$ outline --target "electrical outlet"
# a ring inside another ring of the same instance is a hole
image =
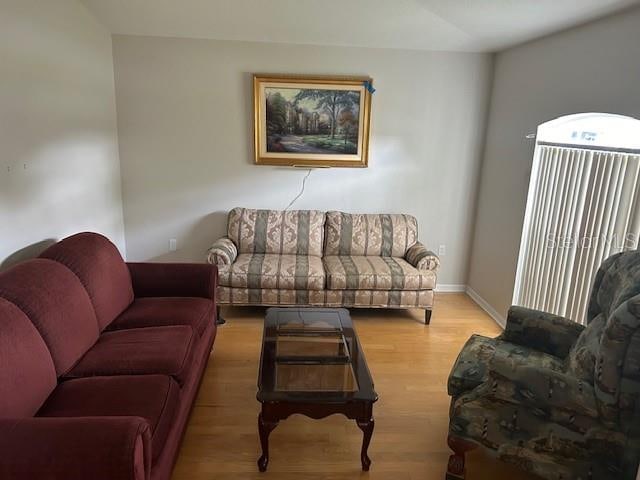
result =
[[[177,249],[177,239],[173,238],[171,239],[169,239],[169,251],[171,252],[175,252]]]
[[[442,244],[439,246],[438,255],[441,256],[445,256],[446,254],[446,245]]]

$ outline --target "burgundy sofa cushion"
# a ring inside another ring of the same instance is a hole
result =
[[[94,376],[159,374],[173,376],[182,385],[189,372],[197,337],[192,328],[188,326],[165,326],[125,330],[103,333],[95,344],[65,377],[70,378],[80,378]]]
[[[0,417],[26,417],[33,416],[56,386],[56,374],[51,355],[42,338],[32,323],[18,307],[6,300],[0,298]]]
[[[0,273],[0,297],[5,298],[19,307],[31,321],[42,337],[51,354],[58,377],[67,372],[98,339],[98,325],[89,296],[76,275],[62,264],[46,259],[34,259],[22,263]]]
[[[116,246],[105,237],[95,233],[84,232],[68,237],[53,245],[43,252],[39,257],[52,259],[65,265],[76,274],[88,292],[95,310],[101,331],[111,323],[133,300],[133,290],[129,271]]]
[[[17,480],[149,480],[151,457],[150,427],[145,419],[137,417],[81,417],[77,418],[42,418],[0,419],[0,479]]]
[[[132,304],[109,326],[107,330],[115,330],[159,326],[182,325],[191,326],[197,333],[200,338],[208,324],[215,322],[215,307],[212,301],[204,298],[188,297],[149,297],[147,298],[136,298]]]
[[[152,459],[156,458],[161,452],[168,435],[179,404],[179,387],[170,377],[162,375],[144,375],[142,376],[123,376],[86,378],[62,382],[54,391],[38,413],[37,417],[79,417],[126,416],[141,417],[146,419],[151,428],[152,440]]]

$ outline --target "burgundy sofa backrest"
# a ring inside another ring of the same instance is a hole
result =
[[[5,271],[0,274],[0,296],[16,305],[31,321],[43,339],[50,352],[58,376],[67,372],[96,341],[99,334],[96,316],[87,292],[76,275],[64,265],[48,259],[34,259],[19,264]]]
[[[85,232],[68,237],[53,245],[43,252],[40,257],[54,260],[63,264],[76,274],[88,292],[96,313],[101,332],[105,328],[132,303],[134,296],[130,274],[126,265],[116,246],[104,236],[96,233]]]
[[[33,416],[56,386],[56,374],[51,355],[38,331],[24,313],[14,304],[0,297],[0,417],[10,418],[27,417]]]

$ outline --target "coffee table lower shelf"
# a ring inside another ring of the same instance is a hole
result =
[[[257,463],[260,472],[266,471],[269,461],[269,436],[281,420],[288,418],[291,414],[301,414],[314,419],[321,419],[333,414],[342,414],[348,418],[356,421],[358,426],[363,431],[363,438],[361,454],[362,471],[368,471],[372,462],[368,456],[368,449],[374,428],[373,409],[373,401],[352,400],[347,403],[308,403],[280,401],[276,402],[262,402],[262,408],[258,418],[258,425],[262,454]]]

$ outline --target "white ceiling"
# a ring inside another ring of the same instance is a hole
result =
[[[307,44],[454,51],[495,51],[597,18],[640,2],[640,0],[81,0],[112,33],[121,34]]]

